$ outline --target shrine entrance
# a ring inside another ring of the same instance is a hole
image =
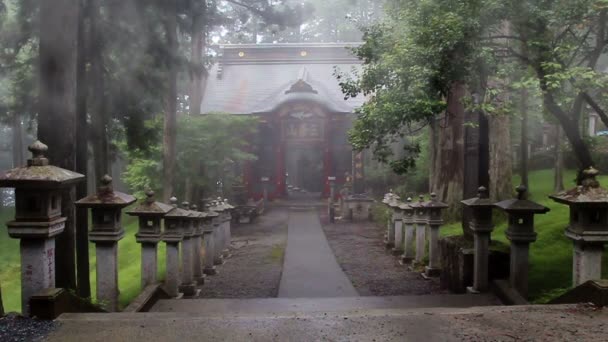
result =
[[[326,115],[318,106],[303,104],[285,106],[278,114],[281,122],[281,136],[285,147],[283,159],[286,171],[286,183],[310,193],[317,193],[321,194],[324,190],[326,169],[326,159],[324,154],[326,143],[325,128]]]
[[[295,143],[293,144],[288,144],[285,154],[287,177],[287,184],[301,189],[310,193],[317,193],[321,194],[324,190],[324,174],[323,149],[321,143]]]

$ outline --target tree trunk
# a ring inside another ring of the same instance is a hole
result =
[[[104,45],[103,38],[100,27],[101,15],[101,6],[99,0],[91,0],[91,17],[90,15],[91,29],[89,43],[90,49],[89,53],[90,61],[90,72],[89,76],[91,89],[91,119],[92,123],[91,130],[91,143],[93,147],[93,153],[95,169],[94,172],[96,184],[99,184],[99,180],[106,174],[111,174],[110,168],[108,138],[108,124],[109,120],[106,108],[105,83],[103,53]]]
[[[529,122],[528,105],[528,94],[527,90],[521,90],[521,112],[522,116],[521,127],[521,149],[520,153],[521,157],[520,162],[520,170],[521,184],[529,189],[529,169],[528,162],[529,164],[528,145],[529,145],[528,138],[528,126]]]
[[[498,116],[489,116],[490,158],[490,166],[489,170],[490,182],[490,197],[494,202],[512,198],[513,194],[512,177],[512,159],[510,126],[510,117],[506,115],[500,115]]]
[[[177,80],[177,67],[175,57],[178,48],[177,35],[177,4],[174,2],[170,2],[166,22],[166,29],[168,48],[172,56],[168,68],[168,90],[166,102],[166,107],[164,119],[163,144],[163,198],[166,202],[173,195],[174,187],[174,175],[176,167],[176,140]]]
[[[465,94],[465,86],[463,82],[453,82],[448,100],[448,108],[445,117],[436,126],[437,130],[435,134],[437,141],[437,145],[435,158],[434,181],[432,188],[441,200],[450,206],[447,212],[448,217],[453,218],[460,216],[460,202],[463,196],[464,143],[464,115],[465,111],[464,106],[461,101]]]
[[[40,34],[39,43],[40,87],[38,115],[38,138],[49,146],[47,155],[53,165],[72,170],[76,170],[76,72],[78,17],[79,11],[78,0],[56,0],[54,1],[41,1],[40,6]],[[76,191],[72,189],[63,192],[62,201],[62,216],[67,218],[64,232],[56,237],[56,249],[55,253],[56,271],[56,286],[71,289],[76,289],[75,274],[74,228],[75,213],[73,204]]]
[[[13,112],[12,117],[11,127],[12,133],[12,149],[13,167],[19,167],[24,166],[24,159],[23,136],[23,130],[21,118],[19,114]]]
[[[201,115],[201,104],[203,96],[203,84],[206,80],[207,74],[204,63],[204,53],[206,38],[206,27],[205,23],[206,13],[206,8],[203,8],[202,13],[196,14],[193,18],[193,27],[191,53],[191,59],[192,69],[190,73],[191,82],[190,97],[190,115]]]
[[[2,293],[1,284],[0,285],[0,317],[3,317],[5,313],[3,305],[2,297]]]
[[[89,176],[88,170],[87,111],[87,99],[88,85],[86,81],[86,69],[88,57],[85,43],[86,39],[85,19],[90,15],[90,2],[86,0],[80,0],[80,5],[81,15],[79,16],[78,31],[77,87],[77,121],[76,138],[77,142],[76,147],[76,172]],[[87,298],[91,297],[90,278],[89,250],[88,231],[88,217],[86,208],[76,208],[76,249],[77,281],[77,294],[83,298]],[[87,196],[87,182],[85,181],[78,184],[76,188],[76,194],[77,198],[82,198]]]
[[[554,180],[554,192],[560,192],[564,190],[563,175],[564,164],[562,144],[561,140],[562,136],[562,131],[559,125],[555,125],[555,157]]]

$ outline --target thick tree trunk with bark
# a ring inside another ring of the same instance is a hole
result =
[[[38,138],[50,147],[47,154],[52,164],[71,170],[76,169],[76,72],[78,19],[79,9],[78,0],[57,0],[53,1],[41,1],[40,6],[40,45],[39,49],[40,73],[40,83],[38,127]],[[56,268],[56,283],[57,287],[76,289],[75,274],[74,227],[75,215],[73,203],[75,199],[75,190],[64,191],[62,202],[62,214],[67,220],[64,232],[56,237],[56,250],[55,254]]]
[[[451,207],[446,211],[448,216],[453,218],[460,216],[460,202],[463,198],[464,142],[464,117],[465,111],[464,106],[461,101],[465,94],[465,85],[461,82],[454,82],[451,88],[450,94],[448,98],[448,108],[445,117],[436,123],[436,132],[431,135],[436,137],[436,146],[433,166],[434,164],[432,190],[437,194],[439,198]]]
[[[176,141],[177,81],[177,67],[175,58],[172,56],[168,69],[168,89],[166,101],[166,107],[164,119],[163,144],[163,198],[166,202],[173,195],[174,189],[174,176],[176,164]],[[175,55],[178,49],[177,34],[177,6],[175,2],[169,2],[166,23],[165,23],[168,47],[171,54]]]
[[[202,12],[197,14],[193,18],[193,25],[191,55],[191,60],[192,68],[190,74],[191,85],[190,90],[190,115],[197,115],[201,114],[201,104],[203,96],[203,85],[206,81],[207,75],[203,59],[206,39],[206,27],[205,23],[206,13],[206,8],[203,7]]]
[[[21,118],[19,114],[13,112],[12,117],[11,125],[12,135],[12,149],[13,167],[20,167],[25,165],[24,160],[23,134],[23,130]]]
[[[510,117],[506,115],[488,116],[489,125],[490,149],[490,166],[489,170],[490,182],[490,198],[494,201],[500,201],[506,199],[512,198],[513,191],[512,180],[512,159],[510,125]]]
[[[2,293],[1,284],[0,285],[0,317],[4,316],[5,313],[3,305],[2,297]]]
[[[78,32],[77,89],[76,158],[76,171],[89,177],[88,169],[87,112],[87,99],[88,85],[86,81],[86,68],[88,57],[85,43],[86,39],[85,19],[89,17],[90,7],[90,2],[86,0],[80,0],[80,13],[78,27]],[[77,294],[83,298],[89,298],[91,294],[90,281],[88,227],[88,216],[86,208],[76,208],[76,255],[77,277]],[[85,181],[78,184],[76,188],[76,195],[78,199],[87,196],[87,182]]]
[[[522,119],[521,123],[521,127],[520,160],[520,171],[521,183],[529,189],[529,168],[528,164],[529,162],[528,147],[529,143],[528,136],[528,126],[529,122],[528,107],[528,94],[527,90],[522,90],[521,93],[521,103],[520,101]]]
[[[91,0],[91,14],[90,18],[91,26],[89,45],[90,69],[89,77],[91,90],[91,122],[92,120],[90,139],[93,149],[93,154],[95,169],[94,171],[96,183],[106,174],[111,174],[110,166],[108,133],[107,131],[109,119],[106,107],[105,82],[103,54],[104,46],[103,37],[100,27],[101,15],[100,0]]]
[[[554,179],[554,192],[560,192],[564,190],[563,175],[564,165],[564,161],[562,145],[561,138],[562,140],[562,130],[559,125],[555,125],[555,156]]]

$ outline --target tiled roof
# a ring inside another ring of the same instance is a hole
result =
[[[220,112],[234,114],[248,114],[269,112],[284,103],[295,100],[308,100],[322,104],[331,112],[351,113],[364,103],[363,95],[353,99],[345,100],[338,81],[334,75],[335,67],[344,72],[361,69],[361,64],[348,49],[348,44],[272,44],[270,45],[233,45],[221,47],[221,56],[218,62],[211,68],[207,82],[201,109],[203,113]],[[314,91],[301,90],[293,92],[289,90],[302,81]]]

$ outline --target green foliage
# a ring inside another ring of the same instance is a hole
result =
[[[177,165],[175,179],[181,184],[176,184],[176,193],[185,194],[184,183],[187,178],[192,181],[191,186],[200,186],[212,190],[218,180],[229,182],[231,166],[255,158],[252,154],[244,152],[247,145],[247,137],[255,133],[257,125],[256,118],[245,116],[235,116],[219,114],[212,114],[201,116],[183,116],[178,119],[177,140]],[[162,174],[162,144],[160,132],[162,132],[162,122],[161,117],[153,120],[146,121],[144,127],[151,133],[146,137],[151,141],[146,149],[136,148],[129,148],[124,134],[117,144],[128,162],[126,170],[123,176],[125,182],[138,197],[142,197],[146,189],[150,188],[160,193]]]
[[[343,71],[336,73],[346,96],[366,95],[370,100],[359,110],[358,117],[350,136],[351,141],[357,149],[372,148],[379,161],[390,163],[396,172],[405,173],[414,166],[419,150],[416,145],[404,144],[404,154],[395,153],[389,146],[445,112],[450,95],[449,91],[454,82],[464,82],[470,93],[480,95],[475,102],[466,98],[461,100],[471,109],[477,109],[491,115],[513,114],[513,97],[510,93],[515,89],[529,89],[536,98],[542,98],[546,111],[556,118],[566,132],[581,165],[586,166],[592,162],[587,147],[576,130],[582,114],[582,103],[587,102],[605,105],[605,99],[597,95],[608,89],[608,76],[597,68],[599,59],[608,45],[608,15],[605,1],[587,0],[550,2],[533,0],[507,2],[492,0],[462,1],[434,0],[417,1],[405,0],[392,0],[387,2],[387,19],[365,28],[363,45],[354,51],[365,64],[362,72],[349,74]],[[608,115],[602,120],[608,122]]]
[[[358,118],[350,135],[350,141],[357,149],[372,148],[379,161],[390,163],[395,172],[404,173],[413,167],[420,150],[419,143],[404,144],[402,153],[396,153],[389,147],[407,135],[412,135],[434,118],[445,111],[450,88],[453,82],[465,81],[475,74],[473,70],[480,59],[485,58],[487,54],[478,44],[484,25],[482,18],[499,14],[498,4],[488,1],[462,2],[436,0],[432,1],[389,1],[387,18],[383,22],[367,27],[364,33],[364,44],[355,50],[356,55],[366,64],[360,74],[351,75],[338,71],[337,76],[347,98],[363,94],[370,98],[358,112]]]

